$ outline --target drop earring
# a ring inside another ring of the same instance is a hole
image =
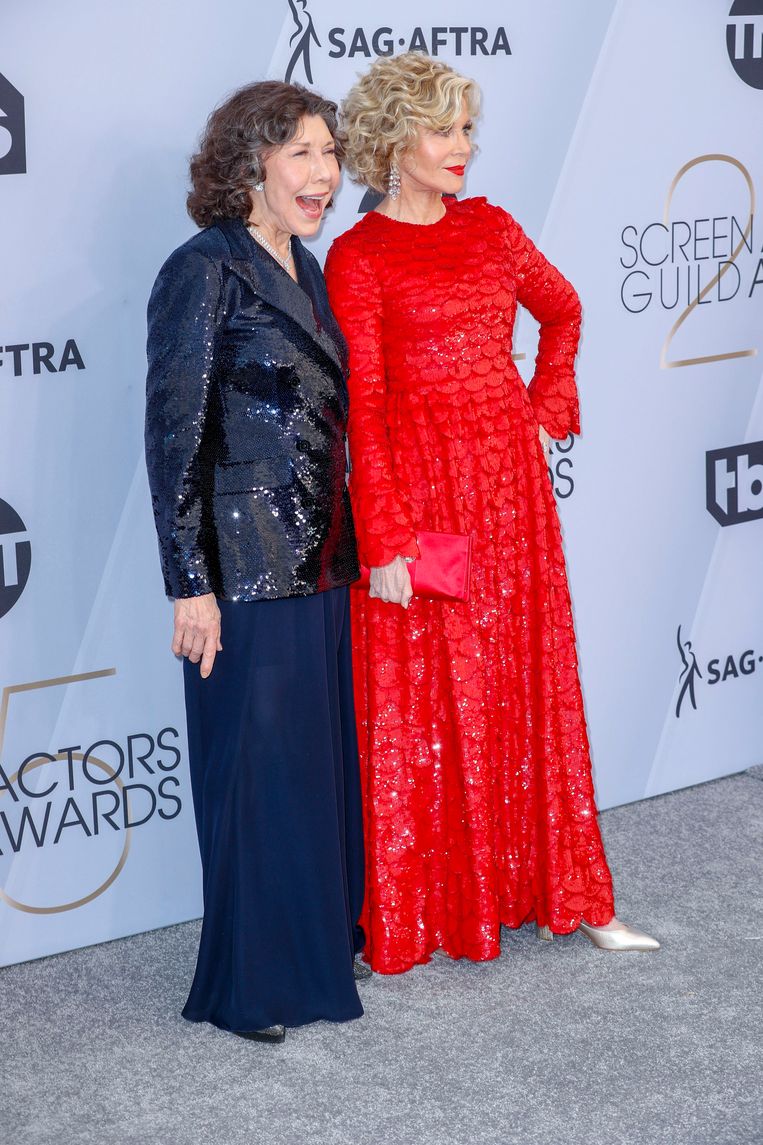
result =
[[[390,198],[394,200],[398,198],[400,194],[401,184],[399,169],[395,163],[391,163],[387,180],[387,193]]]

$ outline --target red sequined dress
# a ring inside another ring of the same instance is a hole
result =
[[[452,956],[485,960],[498,956],[501,924],[514,928],[533,919],[561,934],[576,929],[582,916],[592,925],[605,925],[614,914],[611,878],[599,835],[564,558],[554,498],[537,430],[540,423],[556,438],[579,429],[573,365],[579,339],[580,305],[573,288],[537,250],[510,215],[480,199],[448,202],[446,216],[429,227],[403,223],[372,212],[334,242],[325,265],[330,301],[350,346],[350,481],[361,559],[369,566],[383,566],[397,555],[416,556],[416,530],[472,533],[474,546],[470,604],[414,599],[407,611],[353,591],[354,670],[365,806],[367,889],[362,923],[367,935],[366,956],[378,972],[402,972],[440,948]],[[526,388],[512,360],[512,334],[518,302],[540,321],[539,349],[533,382]]]

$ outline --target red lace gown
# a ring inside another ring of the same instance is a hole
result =
[[[332,245],[325,268],[332,306],[350,346],[350,480],[361,558],[368,566],[383,566],[397,555],[416,556],[416,530],[472,533],[475,540],[470,603],[413,600],[407,611],[353,591],[353,654],[365,808],[367,887],[362,923],[367,935],[366,956],[377,972],[402,972],[440,948],[455,958],[492,959],[499,953],[500,928],[534,920],[560,934],[573,931],[582,917],[595,926],[606,924],[614,913],[611,879],[597,824],[589,753],[560,528],[537,425],[559,438],[579,428],[573,365],[579,339],[580,305],[573,288],[537,250],[510,215],[481,199],[448,202],[445,218],[430,226],[401,223],[371,212]],[[518,302],[541,323],[535,377],[526,388],[512,360],[512,334]]]

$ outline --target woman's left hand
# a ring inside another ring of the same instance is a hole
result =
[[[398,604],[407,609],[413,596],[413,591],[408,564],[404,558],[398,555],[388,565],[370,568],[370,577],[369,596],[390,603]]]
[[[546,457],[548,457],[550,453],[551,443],[552,439],[551,437],[542,425],[538,425],[538,429],[541,446]]]
[[[197,597],[175,599],[174,605],[174,630],[172,650],[175,655],[188,657],[193,664],[200,663],[200,675],[205,679],[211,674],[216,654],[222,651],[221,636],[221,616],[215,595],[211,592]]]

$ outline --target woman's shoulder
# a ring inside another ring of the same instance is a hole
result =
[[[343,253],[347,251],[357,251],[370,247],[372,243],[371,230],[373,225],[375,212],[371,211],[365,214],[349,228],[334,239],[329,249],[330,253]]]
[[[324,269],[327,281],[340,277],[344,279],[354,279],[359,275],[364,276],[378,271],[376,256],[379,245],[379,236],[374,225],[374,212],[369,212],[348,229],[333,240],[327,253]]]
[[[221,230],[216,224],[197,232],[173,250],[166,258],[159,271],[159,279],[168,274],[198,276],[219,275],[221,263],[229,253],[229,247]]]
[[[458,216],[466,221],[473,221],[496,226],[502,228],[514,222],[512,216],[503,208],[491,203],[485,196],[477,196],[464,199],[454,200],[449,209],[450,213]]]
[[[226,238],[223,228],[218,224],[214,224],[198,231],[181,244],[169,255],[168,260],[183,261],[195,261],[199,256],[214,260],[224,257],[230,252],[230,245]]]

